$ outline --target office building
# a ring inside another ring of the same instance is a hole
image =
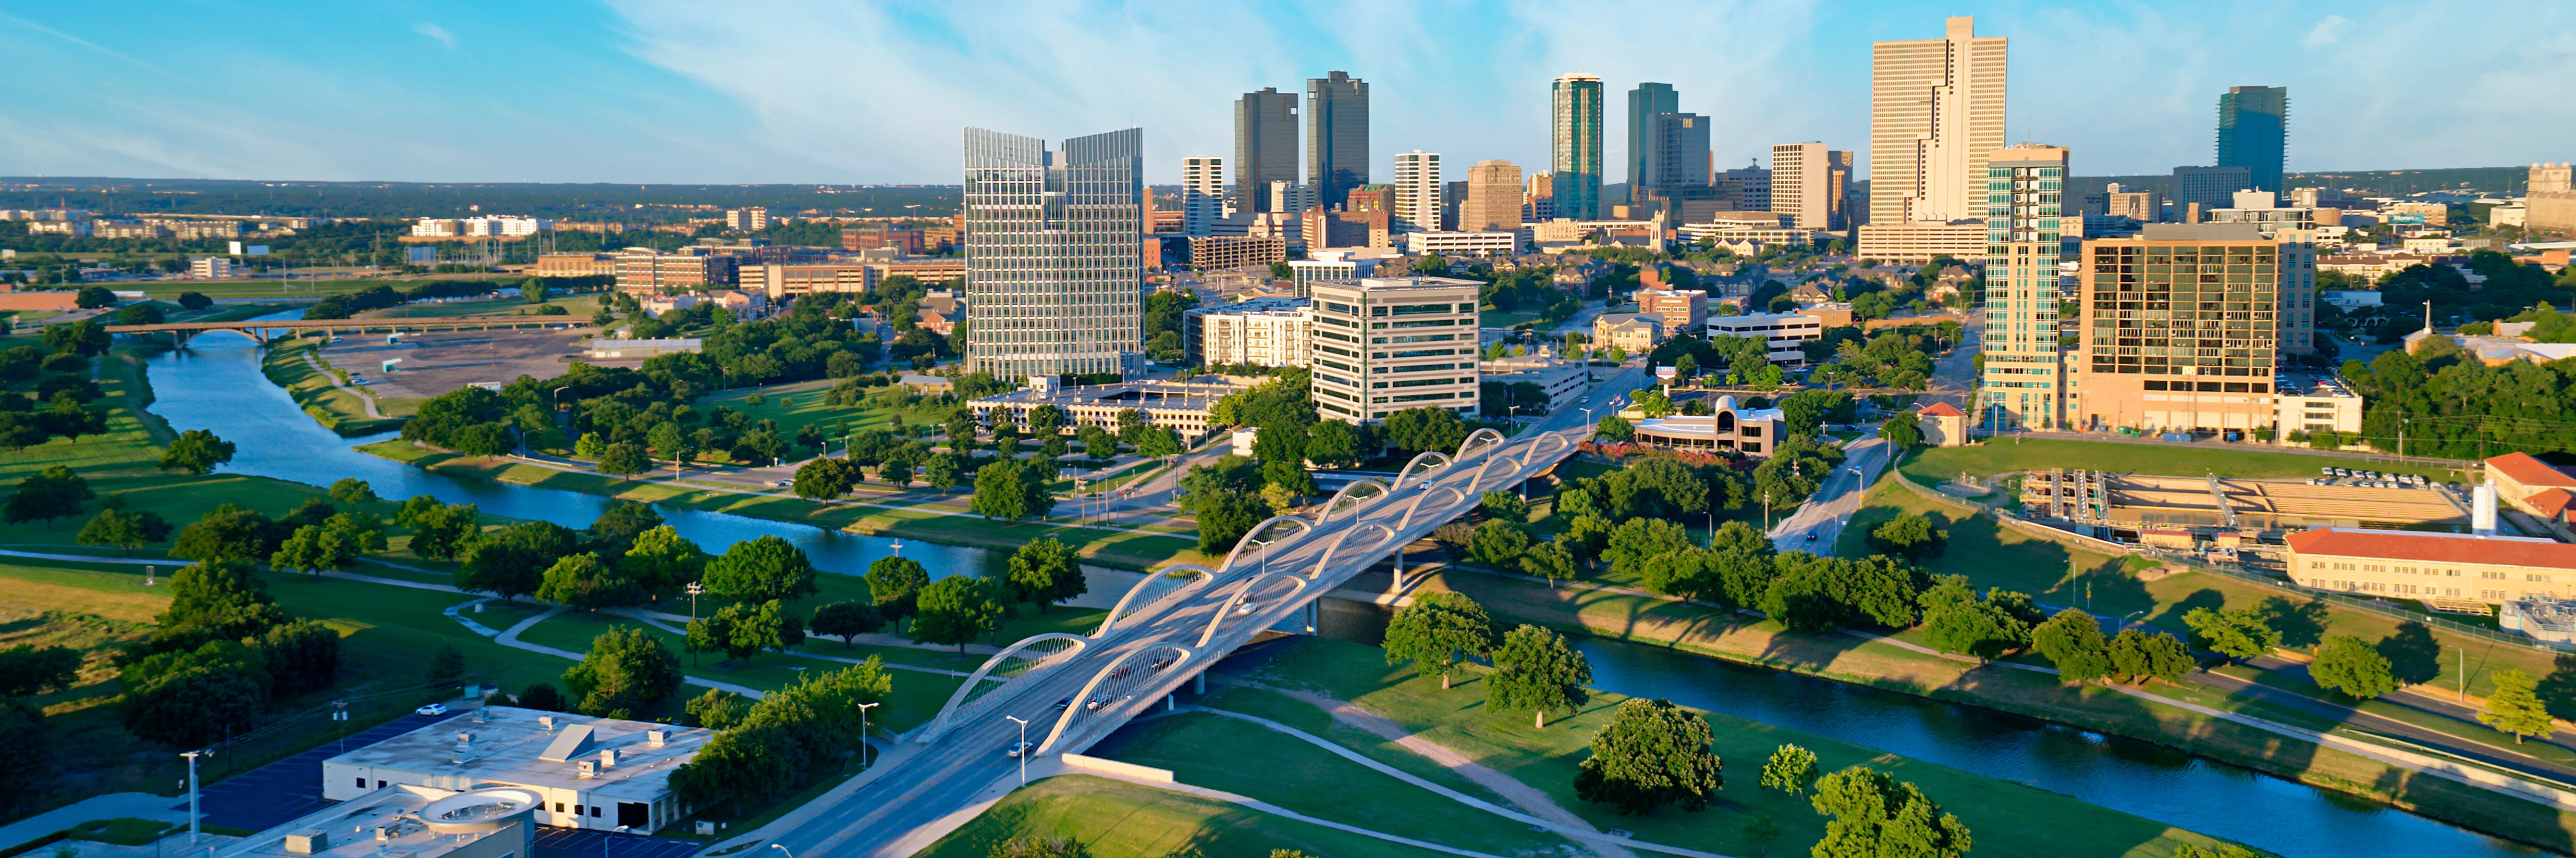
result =
[[[1319,249],[1311,252],[1310,258],[1287,261],[1292,281],[1300,298],[1312,297],[1308,287],[1314,282],[1328,280],[1345,280],[1373,276],[1380,260],[1376,258],[1360,258],[1350,250]]]
[[[712,247],[699,245],[682,247],[675,251],[662,251],[645,247],[630,247],[616,255],[616,285],[619,290],[631,294],[655,294],[669,292],[695,292],[711,286],[729,285],[736,282],[740,257],[713,252]]]
[[[1821,339],[1824,332],[1823,318],[1815,315],[1802,313],[1752,313],[1743,315],[1706,317],[1706,335],[1711,338],[1730,336],[1761,338],[1767,340],[1767,359],[1774,364],[1803,365],[1806,361],[1802,344],[1807,341]]]
[[[1654,170],[1650,163],[1659,146],[1660,131],[1658,118],[1661,114],[1679,113],[1677,90],[1670,84],[1648,82],[1642,83],[1627,93],[1626,181],[1628,194],[1621,202],[1635,203],[1642,199],[1642,190],[1653,185]]]
[[[1446,231],[1458,231],[1462,229],[1460,225],[1460,211],[1469,189],[1468,182],[1464,180],[1453,180],[1444,183],[1444,190],[1442,201],[1441,230]]]
[[[1525,193],[1522,216],[1525,223],[1543,223],[1555,218],[1552,174],[1543,171],[1530,175]]]
[[[1869,215],[1870,223],[1941,222],[1983,216],[1981,194],[1987,152],[2004,147],[2007,39],[1974,36],[1973,17],[1947,18],[1944,38],[1873,43],[1871,137],[1872,164]]]
[[[1332,71],[1326,77],[1307,80],[1307,101],[1308,145],[1306,183],[1321,201],[1341,201],[1349,191],[1370,182],[1370,85],[1341,71]]]
[[[1181,198],[1184,236],[1208,236],[1214,222],[1231,214],[1225,207],[1225,182],[1224,159],[1217,156],[1194,156],[1183,160]]]
[[[1523,194],[1520,168],[1507,160],[1484,160],[1469,168],[1465,196],[1457,226],[1460,230],[1473,232],[1517,230],[1523,223]]]
[[[1318,206],[1318,201],[1310,187],[1285,180],[1271,181],[1266,198],[1271,200],[1275,208],[1262,214],[1294,217]]]
[[[1884,263],[1927,264],[1936,256],[1946,256],[1973,264],[1985,262],[1987,230],[1983,220],[1967,219],[1954,222],[1866,223],[1857,227],[1857,258],[1873,260]]]
[[[1417,151],[1395,154],[1392,217],[1392,228],[1397,233],[1440,230],[1443,192],[1440,154]]]
[[[236,269],[236,261],[225,257],[198,257],[190,260],[190,275],[197,279],[222,279],[234,276]]]
[[[1183,338],[1186,362],[1198,366],[1250,365],[1268,367],[1306,366],[1309,362],[1312,319],[1306,298],[1259,298],[1233,303],[1184,311]]]
[[[537,819],[547,805],[542,792],[497,786],[454,790],[392,785],[355,796],[347,802],[315,802],[301,798],[284,801],[283,796],[301,793],[301,785],[276,784],[259,786],[260,818],[269,818],[265,812],[281,806],[304,811],[260,832],[252,832],[221,847],[225,858],[516,858],[535,854]]]
[[[1732,394],[1717,398],[1710,415],[1669,415],[1659,418],[1645,416],[1642,410],[1631,410],[1634,434],[1636,442],[1677,449],[1710,451],[1729,450],[1767,459],[1785,437],[1789,426],[1783,408],[1743,408]]]
[[[1554,217],[1593,220],[1601,216],[1602,152],[1602,84],[1599,77],[1575,72],[1556,79],[1552,85],[1551,111],[1552,145],[1550,178]]]
[[[2548,538],[2505,536],[2488,533],[2456,533],[2329,527],[2301,531],[2286,535],[2285,570],[2294,583],[2308,588],[2369,596],[2426,601],[2463,600],[2492,606],[2534,600],[2546,603],[2576,598],[2576,548]]]
[[[1096,385],[1066,385],[1053,378],[1034,378],[1026,387],[969,401],[966,408],[995,427],[1010,425],[1027,431],[1030,413],[1040,407],[1052,407],[1062,414],[1062,424],[1074,428],[1097,426],[1117,432],[1120,418],[1130,410],[1141,413],[1147,425],[1172,429],[1193,445],[1210,434],[1210,418],[1215,405],[1226,397],[1249,388],[1220,381],[1179,381],[1151,379],[1136,379]],[[907,375],[903,381],[927,392],[954,389],[944,377]]]
[[[505,706],[485,706],[473,716],[459,716],[325,759],[322,765],[321,798],[344,802],[394,785],[449,790],[512,787],[536,793],[548,804],[533,816],[540,825],[605,830],[624,828],[650,832],[687,815],[670,786],[671,773],[701,750],[715,731],[649,722],[592,717]]]
[[[2286,130],[2289,101],[2285,87],[2255,86],[2236,86],[2219,97],[2215,165],[2222,167],[2245,167],[2248,171],[2248,184],[2243,188],[2279,193],[2285,190],[2282,181],[2286,160]]]
[[[2114,183],[2105,193],[2105,215],[2112,217],[2124,217],[2144,224],[2162,221],[2163,195],[2153,191],[2121,191]]]
[[[2253,224],[2156,224],[2133,237],[2084,241],[2080,259],[2079,374],[2071,396],[2069,423],[2095,429],[2126,427],[2178,431],[2249,430],[2275,423],[2276,368],[2283,331],[2278,319],[2283,291],[2298,283],[2313,283],[2314,247],[2263,238]]]
[[[1277,236],[1217,235],[1187,238],[1190,268],[1201,271],[1216,271],[1268,265],[1286,260],[1286,240]]]
[[[1479,393],[1477,367],[1479,282],[1467,280],[1429,277],[1373,278],[1313,283],[1312,397],[1320,418],[1355,423],[1374,423],[1397,411],[1420,407],[1443,408],[1471,416],[1477,409]]]
[[[2065,148],[2026,143],[1988,153],[1985,184],[1987,294],[1978,403],[1985,411],[1978,422],[1991,431],[2060,427],[2065,377],[2060,344],[2061,261],[2065,261],[2064,227],[2076,227],[2071,234],[2080,235],[2080,222],[2071,223],[2063,204],[2070,152]]]
[[[2525,228],[2533,234],[2563,236],[2576,234],[2576,189],[2571,189],[2571,167],[2569,163],[2540,163],[2530,165],[2525,200]]]
[[[1297,182],[1298,176],[1298,99],[1294,93],[1279,93],[1274,86],[1243,95],[1235,104],[1235,156],[1232,163],[1239,212],[1282,212],[1268,196],[1273,181]]]
[[[727,229],[737,232],[753,232],[765,229],[770,225],[770,215],[766,208],[757,206],[726,210]]]
[[[1526,244],[1526,230],[1413,232],[1405,234],[1406,252],[1414,256],[1437,255],[1448,257],[1475,256],[1513,256]]]
[[[1664,320],[1666,331],[1699,331],[1707,321],[1707,293],[1702,290],[1674,290],[1650,288],[1641,288],[1632,293],[1641,313],[1657,315]]]
[[[965,131],[964,219],[968,321],[968,367],[1004,378],[1077,374],[1131,374],[1143,371],[1142,132],[1133,128],[1066,140],[1060,150],[1049,151],[1044,140],[978,129]]]
[[[1643,166],[1644,185],[1631,185],[1631,202],[1647,198],[1638,188],[1666,200],[1705,195],[1711,181],[1710,124],[1707,117],[1695,114],[1668,112],[1650,117],[1649,148]],[[1767,187],[1763,202],[1768,205]]]
[[[2231,205],[2235,191],[2248,189],[2252,181],[2252,171],[2241,165],[2208,167],[2184,166],[2174,168],[2171,201],[2177,220],[2186,223],[2196,223],[2206,218],[2209,211]]]
[[[1769,178],[1767,210],[1786,215],[1792,227],[1814,230],[1838,230],[1846,228],[1844,206],[1852,160],[1851,152],[1826,149],[1823,143],[1776,144],[1772,150],[1772,170]]]
[[[1716,201],[1730,209],[1740,211],[1760,211],[1769,209],[1772,190],[1772,170],[1750,165],[1746,167],[1714,172],[1712,179],[1713,194]]]
[[[1394,246],[1391,217],[1391,212],[1384,210],[1357,211],[1338,210],[1327,212],[1312,212],[1300,221],[1309,254],[1325,248],[1390,248]]]

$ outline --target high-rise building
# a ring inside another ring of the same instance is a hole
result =
[[[1329,202],[1342,200],[1349,191],[1370,182],[1369,137],[1369,84],[1342,71],[1333,71],[1326,77],[1307,80],[1308,153],[1306,182],[1318,199]]]
[[[1821,143],[1776,144],[1772,151],[1773,166],[1769,186],[1769,211],[1790,216],[1793,228],[1828,230],[1845,228],[1844,198],[1848,189],[1851,152],[1829,150]]]
[[[1711,180],[1710,123],[1707,117],[1695,114],[1668,112],[1650,117],[1651,132],[1647,141],[1649,148],[1643,166],[1643,188],[1668,200],[1704,193]],[[1645,196],[1632,180],[1631,200],[1642,200]]]
[[[1524,221],[1530,223],[1543,223],[1555,218],[1553,191],[1553,173],[1541,171],[1529,175],[1523,211]]]
[[[2080,219],[2069,225],[2062,191],[2069,166],[2068,149],[2027,143],[1991,152],[1984,158],[1983,209],[1986,225],[1986,316],[1981,351],[1984,358],[1979,395],[1980,422],[1993,430],[2061,427],[2066,374],[2061,360],[2059,298],[2066,247],[2063,237],[2080,234]]]
[[[1227,216],[1224,200],[1224,159],[1217,156],[1185,157],[1182,172],[1182,191],[1183,233],[1188,236],[1208,236],[1215,221]]]
[[[1004,378],[1074,374],[1133,374],[1143,371],[1143,233],[1142,132],[1134,128],[1066,140],[1055,152],[1042,139],[971,128],[964,133],[963,225],[969,321],[966,355],[970,368]]]
[[[1598,76],[1573,72],[1556,79],[1552,85],[1552,149],[1551,168],[1555,217],[1591,220],[1601,217],[1602,153],[1602,83]]]
[[[2282,183],[2286,160],[2286,131],[2289,102],[2286,87],[2240,86],[2231,88],[2219,97],[2215,165],[2222,167],[2241,166],[2249,171],[2249,185],[2235,190],[2255,189],[2279,193],[2285,190]]]
[[[1319,418],[1354,423],[1376,422],[1397,411],[1430,406],[1472,415],[1479,399],[1477,356],[1479,283],[1471,280],[1430,277],[1364,278],[1342,281],[1319,281],[1308,285],[1312,295],[1312,396]]]
[[[1443,190],[1440,154],[1416,151],[1394,155],[1393,214],[1393,229],[1398,233],[1421,231],[1441,231]]]
[[[2313,243],[2262,238],[2255,224],[2149,224],[2138,237],[2085,240],[2079,258],[2081,351],[2070,359],[2083,368],[2066,424],[2099,429],[2138,427],[2152,430],[2249,430],[2277,424],[2275,405],[2280,328],[2265,322],[2303,282],[2312,284],[2316,263]]]
[[[1654,173],[1650,162],[1658,145],[1659,134],[1658,117],[1662,114],[1679,113],[1677,90],[1671,84],[1646,82],[1627,92],[1626,180],[1629,196],[1620,202],[1636,202],[1643,198],[1642,189],[1652,186]]]
[[[2195,210],[2205,220],[2209,211],[2232,205],[2235,191],[2247,189],[2253,180],[2251,170],[2239,164],[2211,167],[2185,166],[2174,168],[2171,201],[2177,218],[2187,223],[2197,221],[2192,214]]]
[[[2526,193],[2535,192],[2562,192],[2571,190],[2571,185],[2576,183],[2576,168],[2565,162],[2557,163],[2534,163],[2528,168]]]
[[[1464,180],[1453,180],[1444,183],[1444,190],[1442,201],[1441,229],[1445,231],[1456,231],[1460,229],[1461,209],[1469,191],[1469,183]]]
[[[726,217],[729,230],[739,232],[753,232],[765,229],[770,225],[770,212],[764,207],[756,206],[727,210]]]
[[[2003,37],[1975,37],[1972,17],[1948,17],[1943,39],[1875,42],[1873,46],[1869,221],[1879,224],[1981,218],[1983,207],[1975,191],[1985,183],[1985,154],[2004,146],[2007,40]]]
[[[1522,224],[1523,193],[1520,168],[1506,160],[1483,160],[1469,168],[1465,200],[1461,208],[1458,229],[1473,232],[1519,229]]]
[[[2530,165],[2525,196],[2525,228],[2535,235],[2561,235],[2576,234],[2576,190],[2571,190],[2571,167],[2569,163],[2538,163]]]
[[[1238,212],[1266,212],[1281,211],[1268,196],[1272,181],[1296,182],[1298,175],[1298,138],[1297,95],[1278,92],[1274,86],[1243,95],[1235,104],[1235,156],[1233,164]]]

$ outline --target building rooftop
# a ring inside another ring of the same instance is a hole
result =
[[[2297,553],[2449,563],[2501,565],[2556,569],[2576,569],[2576,546],[2544,538],[2329,527],[2296,532],[2284,538],[2290,549]]]
[[[1963,417],[1965,413],[1955,406],[1945,402],[1937,402],[1919,409],[1918,414],[1922,416],[1939,417]]]
[[[282,858],[377,858],[399,855],[411,858],[433,858],[502,831],[455,831],[459,828],[505,828],[511,821],[534,825],[514,799],[536,800],[535,793],[508,789],[462,793],[417,786],[393,785],[341,802],[245,838],[219,850],[222,857],[251,856]],[[449,818],[476,817],[484,825],[452,823]],[[424,822],[424,818],[440,820],[440,832]]]
[[[1112,406],[1142,409],[1176,409],[1198,411],[1210,410],[1224,396],[1247,390],[1246,386],[1225,382],[1184,382],[1169,380],[1135,380],[1102,385],[1063,386],[1050,391],[1024,388],[977,399],[969,404],[987,407],[1005,404],[1076,406]]]
[[[2484,464],[2509,478],[2526,486],[2535,487],[2555,487],[2576,488],[2576,476],[2572,476],[2527,453],[2517,451],[2487,459]]]
[[[1411,290],[1453,290],[1459,288],[1479,288],[1485,284],[1478,281],[1453,278],[1422,276],[1403,277],[1371,277],[1324,281],[1317,281],[1312,285],[1362,289],[1368,291]]]
[[[697,349],[702,347],[702,340],[697,338],[666,338],[662,339],[606,339],[594,340],[591,347],[595,349],[625,348]]]
[[[646,803],[665,790],[669,774],[713,737],[713,730],[639,721],[601,718],[504,706],[485,706],[474,716],[462,715],[330,758],[325,765],[362,766],[416,772],[462,785],[490,782],[572,790]],[[594,774],[584,778],[580,771],[584,762],[593,764]]]
[[[2276,393],[2281,395],[2326,398],[2359,398],[2340,379],[2332,375],[2315,373],[2283,372],[2275,377]]]

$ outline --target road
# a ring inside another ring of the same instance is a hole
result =
[[[1309,602],[1474,505],[1480,491],[1511,485],[1552,465],[1591,433],[1583,412],[1569,409],[1425,475],[1381,499],[1344,507],[1340,516],[1291,534],[1283,524],[1249,543],[1238,561],[1219,567],[1205,584],[1158,574],[1145,582],[1170,589],[1163,596],[1141,599],[1106,632],[996,687],[960,709],[953,722],[928,724],[906,737],[929,740],[874,780],[769,840],[801,858],[868,856],[900,857],[944,824],[962,824],[961,816],[1017,776],[1019,762],[1004,755],[1024,735],[1049,755],[1079,752],[1169,694],[1259,632],[1296,618]],[[1596,389],[1594,399],[1607,403],[1647,384],[1645,370],[1631,367]]]
[[[1777,551],[1802,550],[1818,554],[1830,554],[1850,516],[1859,510],[1867,488],[1888,462],[1888,445],[1882,439],[1871,437],[1845,444],[1846,459],[1809,499],[1794,512],[1776,524],[1768,534]]]
[[[1975,356],[1981,347],[1983,313],[1976,311],[1963,312],[1962,341],[1946,355],[1937,360],[1926,400],[1945,402],[1973,414],[1970,398],[1976,382]]]

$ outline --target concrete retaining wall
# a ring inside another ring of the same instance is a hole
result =
[[[1144,780],[1160,783],[1175,783],[1175,776],[1172,771],[1077,754],[1063,754],[1060,759],[1067,770],[1091,772],[1123,778]]]

